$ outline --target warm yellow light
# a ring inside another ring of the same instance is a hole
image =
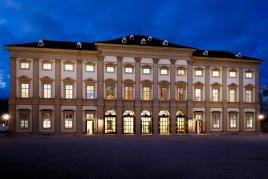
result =
[[[264,115],[262,114],[261,114],[257,117],[261,120],[263,120],[264,119]]]
[[[2,117],[2,119],[7,120],[9,120],[10,119],[10,115],[8,114],[3,114]]]

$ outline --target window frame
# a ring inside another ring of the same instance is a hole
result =
[[[73,72],[74,70],[74,63],[69,62],[65,62],[67,63],[64,63],[64,71]],[[72,67],[72,69],[69,69],[65,68],[69,65],[73,66]]]

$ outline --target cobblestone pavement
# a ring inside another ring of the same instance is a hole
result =
[[[229,178],[233,179],[244,178],[268,179],[268,135],[234,135],[230,136],[143,136],[139,137],[133,136],[84,136],[80,137],[74,136],[34,136],[0,137],[0,179],[11,178],[76,178],[116,178],[114,179],[122,178],[126,179],[133,178],[161,178],[165,179],[170,178]]]

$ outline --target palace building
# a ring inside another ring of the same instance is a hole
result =
[[[10,125],[11,131],[18,134],[73,134],[104,135],[108,134],[127,135],[146,135],[150,134],[163,135],[214,133],[251,133],[260,131],[260,122],[257,117],[260,111],[259,96],[259,66],[262,60],[228,52],[211,50],[203,50],[175,44],[165,40],[160,40],[151,36],[131,35],[116,39],[92,43],[82,42],[71,42],[40,40],[36,42],[11,45],[5,45],[10,53],[10,88],[9,111],[11,116]]]

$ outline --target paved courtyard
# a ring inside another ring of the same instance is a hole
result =
[[[56,136],[6,137],[0,137],[0,178],[75,178],[125,178],[123,179],[133,178],[230,178],[234,179],[241,178],[268,178],[268,135],[234,135],[232,136],[144,136],[140,137],[132,136],[126,136],[120,137],[114,136],[78,137],[66,136],[62,137]]]

